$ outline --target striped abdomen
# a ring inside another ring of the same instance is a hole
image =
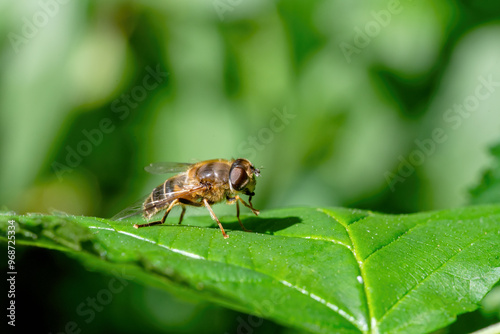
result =
[[[149,219],[158,212],[168,207],[173,200],[177,197],[178,191],[182,190],[186,182],[187,175],[186,173],[182,173],[178,175],[168,179],[163,183],[154,189],[149,197],[145,201],[143,205],[143,214],[145,218]]]

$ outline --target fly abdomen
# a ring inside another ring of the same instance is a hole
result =
[[[169,179],[154,189],[149,197],[145,201],[143,205],[143,214],[145,218],[149,219],[158,212],[168,207],[171,203],[176,197],[176,192],[180,190],[184,180],[186,176],[181,175]]]
[[[143,214],[146,219],[148,219],[162,209],[162,207],[159,207],[159,203],[163,202],[165,202],[160,200],[163,196],[163,184],[154,189],[152,193],[150,195],[145,201],[143,205]]]

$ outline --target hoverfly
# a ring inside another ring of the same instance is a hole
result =
[[[160,211],[166,210],[161,220],[143,224],[135,224],[134,228],[140,228],[163,224],[172,208],[178,205],[182,207],[179,224],[182,222],[187,206],[206,207],[212,218],[219,226],[224,238],[228,238],[221,223],[213,211],[211,205],[224,201],[228,204],[236,204],[236,215],[239,223],[243,230],[248,231],[241,222],[240,216],[239,202],[249,208],[256,216],[260,213],[252,205],[251,200],[255,193],[256,177],[260,175],[260,170],[256,168],[246,159],[241,158],[232,160],[216,159],[204,161],[192,164],[186,163],[154,163],[144,167],[146,171],[156,174],[173,173],[179,173],[155,188],[142,204],[140,209],[130,214],[130,210],[126,209],[114,217],[114,219],[122,219],[141,212],[145,219],[149,219]],[[248,203],[241,198],[240,194],[249,195]]]

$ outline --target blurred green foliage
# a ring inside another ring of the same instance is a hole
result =
[[[491,153],[495,158],[495,162],[492,166],[492,168],[484,172],[481,183],[476,187],[471,190],[471,203],[476,204],[497,203],[500,198],[500,144],[499,144],[491,148]]]
[[[0,1],[0,126],[0,204],[19,212],[60,210],[67,213],[109,217],[147,193],[164,179],[144,173],[143,166],[155,161],[193,161],[211,158],[246,157],[262,169],[253,203],[260,209],[297,205],[339,205],[396,213],[455,207],[468,203],[468,190],[479,182],[481,173],[492,161],[486,148],[499,140],[500,128],[500,42],[500,3],[492,1],[373,1],[360,3],[340,1],[228,1],[80,1],[42,0],[38,1]],[[70,287],[77,281],[90,294],[98,282],[82,280],[66,260],[41,253],[52,273],[61,270],[51,283]],[[41,314],[48,319],[45,330],[60,331],[81,298],[66,293],[57,308],[60,317]],[[187,313],[186,319],[215,319],[222,311],[212,306],[180,306],[172,310]],[[234,314],[225,315],[213,332],[231,331],[237,324]],[[189,325],[157,325],[164,313],[150,326],[177,332],[197,331]],[[111,304],[116,315],[122,317],[129,302]],[[234,214],[234,208],[220,205],[215,208],[217,214]],[[433,140],[436,129],[444,130],[439,143]],[[145,290],[136,286],[126,299]],[[205,211],[194,209],[187,213],[207,215]],[[135,304],[150,310],[144,300]],[[44,291],[33,294],[41,299]]]

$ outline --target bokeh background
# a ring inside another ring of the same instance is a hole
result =
[[[212,158],[247,157],[262,170],[253,204],[261,210],[286,206],[347,206],[392,213],[405,213],[463,206],[469,202],[468,190],[479,182],[482,173],[491,163],[487,148],[500,141],[500,4],[493,1],[382,1],[350,2],[335,0],[308,1],[220,0],[196,1],[73,1],[69,0],[0,1],[0,178],[0,206],[19,212],[63,212],[71,214],[110,217],[149,192],[164,177],[145,173],[143,166],[156,161],[195,161]],[[75,320],[83,332],[236,333],[247,316],[201,301],[187,299],[130,283],[89,325],[74,312],[80,303],[106,286],[111,277],[79,267],[64,256],[47,251],[18,248],[19,266],[19,299],[24,301],[18,320],[36,319],[42,332],[64,332],[66,323]],[[498,319],[478,312],[461,318],[448,331],[463,332],[479,328]],[[252,333],[290,332],[267,320]],[[234,214],[232,207],[216,206],[217,214]],[[206,215],[205,210],[193,209],[187,215]]]

